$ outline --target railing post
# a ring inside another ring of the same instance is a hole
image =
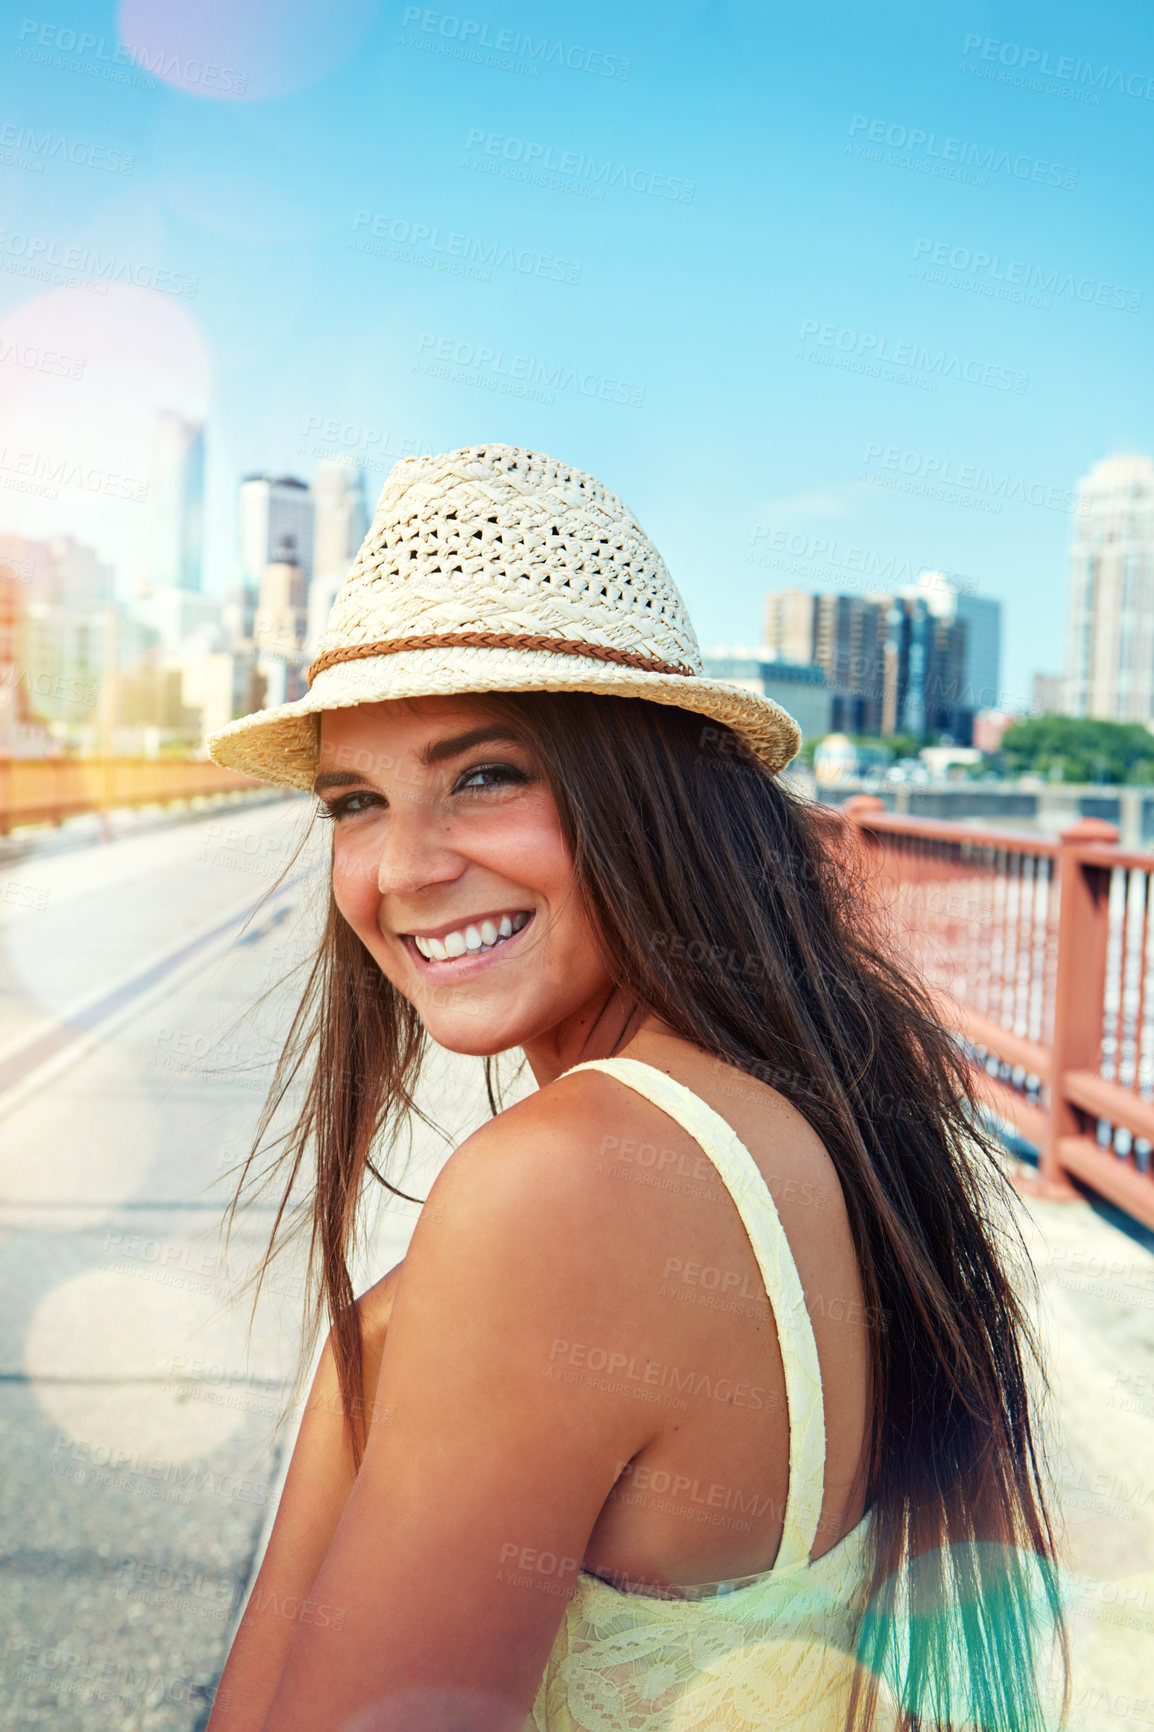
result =
[[[1077,850],[1089,843],[1118,843],[1118,828],[1100,819],[1085,818],[1078,821],[1060,833],[1058,859],[1059,918],[1048,1127],[1040,1162],[1040,1179],[1049,1194],[1058,1197],[1077,1195],[1062,1167],[1059,1150],[1062,1137],[1079,1135],[1081,1127],[1076,1108],[1066,1099],[1065,1075],[1072,1070],[1099,1071],[1108,939],[1108,908],[1110,868],[1078,861]]]

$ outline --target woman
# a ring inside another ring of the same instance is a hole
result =
[[[314,1157],[313,1247],[331,1327],[264,1563],[222,1680],[210,1732],[436,1729],[487,1732],[863,1726],[1042,1726],[1041,1676],[1058,1610],[1054,1545],[1037,1467],[1023,1357],[1026,1328],[994,1241],[1001,1170],[971,1115],[965,1065],[920,991],[873,945],[838,818],[795,799],[775,777],[800,744],[792,718],[763,698],[705,679],[685,611],[658,554],[621,502],[591,477],[525,450],[488,446],[398,464],[334,609],[306,698],[231,724],[212,740],[216,761],[317,792],[334,828],[330,919],[269,1113],[299,1075],[311,1080],[287,1153],[286,1198]],[[467,1138],[433,1184],[405,1260],[354,1305],[346,1261],[366,1174],[405,1120],[426,1039],[461,1054],[524,1053],[539,1088]]]

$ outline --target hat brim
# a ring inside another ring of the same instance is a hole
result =
[[[323,712],[396,699],[522,692],[574,692],[642,698],[702,715],[731,729],[771,773],[785,768],[801,747],[801,731],[789,713],[769,699],[724,681],[647,672],[579,656],[562,656],[547,651],[455,647],[451,651],[424,649],[340,662],[320,671],[304,698],[237,719],[208,736],[208,752],[215,763],[273,783],[311,791],[319,757],[319,717]]]

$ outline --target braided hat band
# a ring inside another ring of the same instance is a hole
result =
[[[240,718],[209,736],[214,761],[275,783],[311,789],[318,761],[320,716],[326,711],[399,699],[508,692],[563,691],[638,697],[692,711],[731,728],[770,772],[783,769],[801,746],[798,724],[782,708],[758,694],[704,675],[697,641],[681,597],[658,551],[623,502],[592,476],[538,452],[502,445],[481,445],[436,456],[404,459],[394,466],[382,489],[372,525],[340,589],[310,671],[307,695],[287,704]]]
[[[623,649],[550,637],[505,633],[446,633],[379,641],[350,648],[333,649],[318,657],[308,670],[307,681],[310,688],[316,676],[326,668],[346,661],[401,653],[405,651],[455,647],[521,649],[539,650],[551,653],[582,656],[654,673],[694,677],[694,670],[682,664],[668,664]]]

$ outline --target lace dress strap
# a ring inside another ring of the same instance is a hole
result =
[[[789,1440],[789,1475],[782,1537],[771,1575],[782,1573],[806,1564],[815,1539],[823,1498],[826,1445],[821,1375],[814,1334],[797,1268],[771,1194],[751,1154],[725,1120],[692,1090],[650,1065],[633,1059],[614,1058],[577,1064],[568,1074],[584,1070],[601,1070],[644,1097],[682,1127],[700,1145],[733,1198],[753,1248],[777,1326],[785,1378]]]

